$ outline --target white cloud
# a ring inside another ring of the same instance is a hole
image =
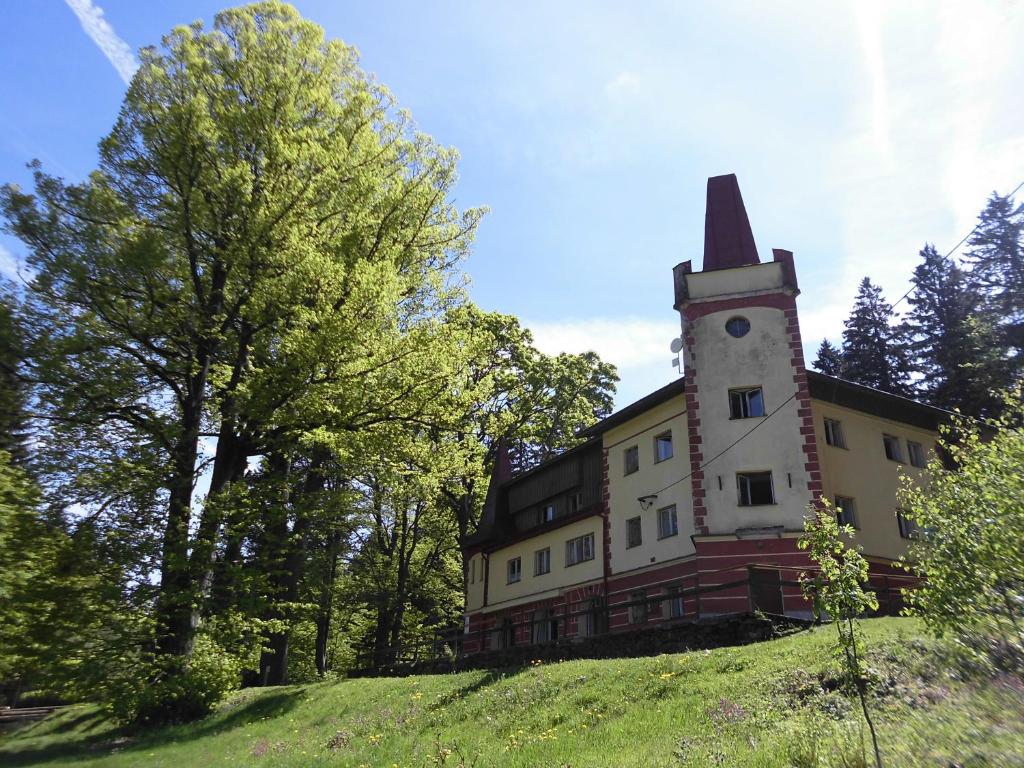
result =
[[[14,256],[0,243],[0,275],[10,278],[16,277],[18,272],[18,263]]]
[[[907,291],[920,248],[929,241],[944,253],[973,227],[988,194],[995,189],[1006,194],[1024,177],[1020,160],[1024,155],[1024,111],[1015,95],[1022,70],[1014,45],[1024,32],[1024,14],[1014,7],[978,2],[951,2],[932,7],[919,4],[880,4],[875,0],[851,5],[859,33],[863,87],[860,100],[852,102],[844,136],[837,143],[829,168],[839,221],[840,256],[827,280],[805,294],[814,306],[801,317],[807,347],[824,336],[837,340],[860,279],[866,275],[882,287],[890,303]]]
[[[526,323],[534,335],[536,346],[545,353],[556,354],[561,352],[580,353],[594,350],[603,360],[615,364],[620,370],[660,363],[664,365],[667,375],[670,371],[669,363],[673,355],[669,350],[670,341],[681,333],[678,324],[671,321],[655,321],[633,317],[618,318],[601,317],[566,321]]]
[[[605,85],[605,93],[610,99],[616,100],[636,94],[640,91],[641,81],[638,75],[631,71],[622,71]]]
[[[130,46],[118,36],[110,24],[105,20],[102,8],[93,4],[92,0],[64,0],[78,18],[83,29],[86,33],[100,49],[117,71],[126,84],[130,82],[139,65]]]
[[[871,126],[872,138],[876,149],[882,157],[888,160],[891,150],[889,120],[888,91],[886,72],[886,62],[883,44],[884,19],[884,7],[880,0],[863,0],[854,4],[854,12],[857,18],[864,61],[869,77],[871,97]]]

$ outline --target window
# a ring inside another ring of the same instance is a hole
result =
[[[507,580],[509,584],[521,581],[521,558],[517,557],[508,561],[507,566]]]
[[[557,639],[557,620],[552,613],[550,609],[541,609],[534,612],[533,621],[533,630],[532,635],[534,644],[539,644],[551,642]]]
[[[886,457],[891,460],[899,462],[903,462],[903,458],[899,438],[889,435],[883,435],[883,442]]]
[[[475,583],[476,579],[476,562],[475,558],[470,561],[470,583]]]
[[[660,462],[669,459],[673,457],[673,452],[672,437],[671,430],[655,437],[655,461]]]
[[[730,390],[729,394],[730,402],[730,418],[735,419],[761,417],[765,415],[762,388],[751,388]]]
[[[580,611],[577,621],[577,634],[581,637],[589,637],[605,632],[605,617],[604,604],[602,598],[593,598],[580,603]]]
[[[638,446],[633,446],[624,450],[624,474],[628,475],[639,470],[639,465]]]
[[[677,535],[678,531],[676,508],[675,504],[658,510],[658,538],[661,539]]]
[[[514,646],[515,642],[515,627],[510,617],[503,617],[500,624],[496,624],[492,634],[492,649],[506,649]]]
[[[540,550],[535,551],[534,560],[534,575],[542,575],[550,572],[550,548],[545,548]]]
[[[641,624],[646,622],[648,617],[648,609],[646,591],[637,591],[630,594],[630,604],[628,608],[628,623],[633,624]]]
[[[641,517],[637,516],[626,520],[627,538],[627,549],[642,545],[642,538]]]
[[[848,525],[854,528],[859,528],[857,521],[854,499],[848,497],[836,496],[834,500],[835,504],[837,521],[839,525]]]
[[[594,534],[588,534],[570,540],[566,542],[566,567],[571,566],[586,561],[594,559]]]
[[[740,338],[746,335],[750,329],[750,322],[744,317],[737,316],[729,319],[726,323],[725,327],[728,334],[735,338]]]
[[[831,446],[842,448],[846,448],[845,440],[841,422],[834,419],[824,418],[824,430],[826,443]]]
[[[544,505],[543,505],[539,512],[538,519],[538,524],[541,524],[553,521],[555,517],[555,511],[556,509],[554,503],[549,503]]]
[[[918,526],[915,522],[905,517],[901,511],[897,510],[896,514],[899,531],[901,537],[907,539],[918,538]]]
[[[574,514],[581,511],[583,507],[582,500],[582,493],[577,492],[569,495],[569,513]]]
[[[737,473],[737,480],[740,506],[749,506],[775,504],[772,476],[771,472],[754,472],[750,473]]]
[[[684,605],[681,586],[668,586],[665,591],[666,596],[665,603],[665,613],[669,619],[680,618],[684,616]]]
[[[923,446],[919,443],[910,441],[907,441],[908,454],[910,463],[915,467],[924,468],[927,463]]]

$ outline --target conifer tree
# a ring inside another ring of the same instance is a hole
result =
[[[818,349],[817,357],[813,365],[815,369],[824,374],[839,377],[843,377],[843,360],[842,351],[834,345],[828,339],[824,339]]]
[[[980,311],[982,297],[969,284],[968,275],[949,258],[939,254],[930,243],[920,251],[922,262],[916,267],[912,281],[915,289],[908,298],[911,309],[906,324],[915,370],[921,374],[920,389],[923,396],[932,404],[945,408],[956,409],[973,416],[991,415],[999,406],[998,390],[1007,385],[1006,368],[995,331]]]
[[[1018,357],[1024,349],[1024,205],[1017,205],[1011,196],[1003,196],[993,193],[979,217],[979,224],[969,241],[965,259],[970,268],[970,285],[984,297],[986,309],[996,322],[1005,346]]]
[[[865,277],[860,284],[854,306],[850,316],[845,323],[842,352],[844,376],[852,381],[896,394],[905,395],[910,394],[908,352],[903,330],[893,323],[894,314],[892,306],[885,301],[880,287],[872,284],[869,278]]]

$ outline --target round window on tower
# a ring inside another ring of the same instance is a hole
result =
[[[727,333],[735,338],[740,338],[746,335],[750,329],[750,322],[744,317],[737,316],[731,318],[726,322],[725,326]]]

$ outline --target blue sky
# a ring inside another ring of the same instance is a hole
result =
[[[806,351],[811,358],[822,336],[838,339],[859,278],[869,274],[893,300],[901,295],[925,240],[945,250],[967,232],[990,191],[1008,191],[1024,179],[1024,56],[1024,8],[1011,2],[853,2],[605,3],[335,2],[295,2],[302,14],[361,51],[363,65],[392,90],[425,132],[462,151],[458,204],[490,206],[467,268],[477,304],[521,316],[546,351],[595,349],[620,367],[619,406],[672,380],[668,343],[679,329],[672,303],[671,266],[685,259],[701,260],[706,177],[722,173],[737,173],[762,259],[776,246],[794,251],[803,294],[799,304]],[[38,157],[49,171],[79,180],[94,166],[97,141],[112,127],[137,48],[154,43],[175,24],[211,19],[223,3],[201,0],[157,3],[120,0],[37,0],[7,6],[0,38],[0,181],[28,182],[25,162]],[[19,242],[0,235],[0,271],[12,273],[25,251]]]

